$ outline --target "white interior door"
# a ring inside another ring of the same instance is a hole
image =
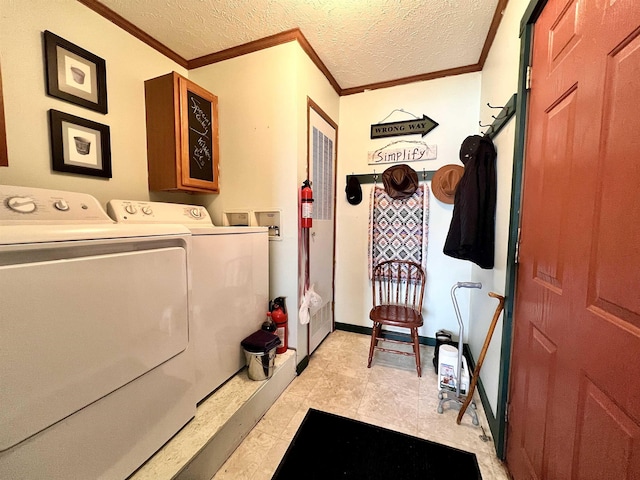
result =
[[[310,104],[309,111],[309,177],[312,183],[314,197],[313,216],[313,226],[310,230],[309,247],[309,283],[322,298],[321,304],[311,308],[309,330],[309,355],[313,352],[333,328],[333,297],[335,222],[335,182],[337,126],[318,109]]]

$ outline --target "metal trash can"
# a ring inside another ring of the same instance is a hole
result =
[[[244,339],[241,343],[244,350],[247,366],[248,377],[252,380],[265,380],[270,378],[273,374],[275,367],[276,348],[281,344],[279,337],[272,333],[260,329]]]

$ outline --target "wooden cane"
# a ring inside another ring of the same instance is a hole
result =
[[[471,403],[474,391],[479,378],[479,373],[487,351],[496,325],[502,310],[504,307],[505,297],[497,294],[493,292],[489,292],[488,295],[493,298],[498,298],[499,303],[496,309],[492,320],[483,346],[476,365],[466,398],[460,409],[456,422],[460,424],[463,416],[469,404]]]

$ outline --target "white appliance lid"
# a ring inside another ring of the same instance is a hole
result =
[[[214,225],[206,208],[198,205],[158,202],[114,199],[107,202],[107,215],[118,223],[137,224],[170,223],[190,226],[203,227],[213,227]]]
[[[124,225],[117,224],[109,217],[96,198],[91,195],[84,193],[18,186],[0,185],[0,245],[9,245],[65,241],[113,239],[138,237],[190,235],[190,231],[181,225],[169,224]]]
[[[248,234],[263,233],[268,234],[268,227],[257,227],[235,226],[230,226],[218,227],[219,226],[202,227],[198,226],[196,227],[188,225],[187,226],[193,235],[213,235]]]
[[[74,192],[18,186],[0,185],[0,225],[7,225],[68,224],[114,224],[95,197],[85,193]]]
[[[268,227],[228,226],[218,226],[214,225],[208,212],[205,207],[197,205],[157,202],[113,199],[107,203],[107,213],[112,219],[121,224],[149,224],[168,223],[184,225],[195,235],[218,235],[268,233]]]
[[[88,240],[119,239],[139,237],[190,235],[190,231],[184,226],[171,224],[135,225],[111,224],[76,224],[54,225],[9,225],[0,227],[0,245],[8,245],[53,242]]]

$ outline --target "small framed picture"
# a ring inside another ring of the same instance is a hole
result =
[[[110,131],[109,126],[98,123],[59,111],[51,109],[49,110],[51,143],[52,147],[52,166],[55,171],[74,173],[108,178],[112,177],[110,146]]]
[[[101,113],[107,114],[107,107],[106,65],[103,59],[46,30],[44,36],[47,84],[47,94]]]

